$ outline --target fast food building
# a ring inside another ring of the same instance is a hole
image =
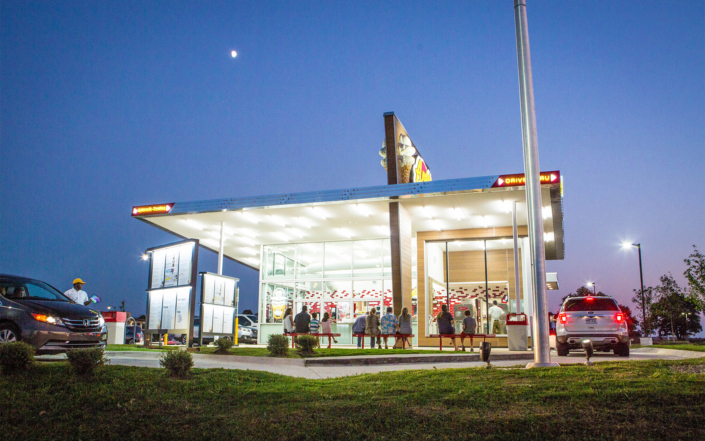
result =
[[[527,228],[526,198],[523,174],[503,174],[433,181],[431,171],[395,114],[387,112],[385,119],[385,140],[380,153],[388,185],[346,189],[134,206],[131,216],[184,239],[198,239],[200,246],[259,272],[259,343],[265,343],[269,334],[281,334],[284,310],[290,307],[297,313],[305,304],[310,312],[329,313],[334,320],[333,331],[341,334],[338,345],[353,345],[352,326],[355,318],[374,309],[392,307],[397,316],[405,306],[413,317],[414,345],[435,346],[438,341],[427,336],[438,332],[435,317],[443,304],[448,304],[459,333],[463,315],[468,309],[477,321],[477,333],[497,334],[492,346],[507,347],[506,315],[519,311],[531,317],[534,299],[530,273],[531,259]],[[562,177],[559,171],[541,172],[541,191],[546,260],[559,260],[564,258]],[[548,289],[559,288],[555,272],[547,274]],[[495,301],[504,313],[497,319],[488,313]]]

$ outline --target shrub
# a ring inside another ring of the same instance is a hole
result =
[[[0,345],[0,364],[3,373],[11,374],[16,372],[27,371],[34,365],[34,348],[30,345],[23,342],[12,342]]]
[[[164,353],[160,359],[160,365],[168,370],[170,377],[183,378],[187,376],[193,366],[193,360],[192,356],[189,352],[178,350],[172,350]]]
[[[226,337],[222,337],[215,341],[217,348],[215,352],[217,354],[227,354],[229,350],[233,345],[233,341]]]
[[[314,355],[314,350],[318,344],[318,339],[311,335],[306,335],[297,337],[296,341],[296,345],[298,350],[300,354],[305,355]]]
[[[273,335],[269,335],[268,340],[267,348],[271,356],[278,357],[286,357],[288,352],[289,346],[289,338],[283,335],[271,334]]]
[[[77,349],[71,350],[66,353],[69,363],[76,374],[82,376],[91,376],[97,368],[104,365],[107,360],[104,356],[104,351],[102,347],[97,348],[85,349]]]

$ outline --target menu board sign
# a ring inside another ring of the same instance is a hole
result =
[[[147,329],[152,329],[183,330],[189,328],[191,287],[179,287],[170,289],[163,289],[149,292],[149,319],[147,325]]]
[[[202,291],[202,303],[201,312],[202,334],[212,334],[233,335],[235,331],[235,322],[238,312],[238,290],[237,285],[238,279],[211,273],[201,273],[202,277],[201,283]]]
[[[157,333],[180,333],[189,335],[188,344],[193,343],[193,316],[195,308],[196,268],[198,256],[198,240],[188,240],[146,250],[150,257],[150,275],[148,280],[147,321],[145,331],[160,331]],[[145,332],[150,335],[156,332]]]
[[[191,285],[191,279],[195,242],[186,242],[172,246],[154,250],[151,253],[151,276],[149,289],[164,288]]]

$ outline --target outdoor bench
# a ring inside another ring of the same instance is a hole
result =
[[[385,337],[402,338],[402,349],[405,349],[405,345],[406,339],[401,337],[406,337],[410,338],[414,337],[414,334],[393,334],[379,334],[373,337]],[[362,349],[364,349],[365,341],[365,337],[372,337],[374,336],[363,333],[353,333],[353,338],[358,337],[362,337]]]
[[[428,336],[431,338],[439,338],[439,349],[442,350],[442,339],[447,338],[452,339],[460,337],[478,338],[481,337],[483,338],[483,342],[486,341],[486,338],[493,338],[497,336],[494,334],[466,334],[462,332],[458,334],[432,334]]]

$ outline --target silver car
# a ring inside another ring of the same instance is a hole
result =
[[[613,349],[615,355],[624,356],[629,356],[630,348],[630,342],[625,314],[621,311],[616,301],[610,297],[604,296],[585,296],[583,297],[568,297],[561,306],[556,325],[557,355],[562,356],[568,355],[571,349],[582,349],[582,342],[590,339],[596,351],[603,351],[608,352]]]

